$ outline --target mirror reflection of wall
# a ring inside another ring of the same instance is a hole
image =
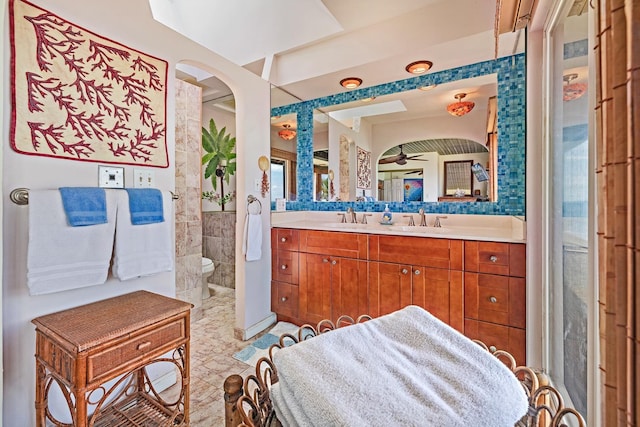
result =
[[[463,211],[470,213],[523,214],[525,165],[523,129],[525,116],[524,111],[524,55],[519,54],[491,61],[472,64],[449,70],[445,70],[410,79],[396,81],[319,98],[273,107],[272,115],[297,113],[298,124],[302,130],[297,146],[298,164],[298,202],[291,205],[292,210],[315,208],[323,211],[322,205],[307,205],[319,198],[315,195],[312,159],[315,149],[314,134],[309,131],[317,126],[316,111],[327,114],[327,131],[329,170],[334,172],[334,184],[338,201],[383,201],[385,177],[379,175],[388,170],[377,163],[390,149],[416,141],[429,140],[465,140],[482,145],[486,158],[476,153],[462,157],[445,159],[440,152],[427,169],[433,170],[434,176],[427,176],[424,165],[406,164],[403,168],[422,169],[422,202],[437,202],[444,194],[444,161],[471,160],[482,165],[490,173],[490,179],[480,184],[474,182],[474,193],[480,189],[482,201],[488,200],[492,203],[464,206]],[[371,164],[370,179],[362,180],[367,174],[359,174],[358,159],[362,150],[370,152]],[[475,102],[474,108],[465,110],[468,114],[454,116],[452,104],[461,100]],[[426,205],[430,212],[460,212],[459,208],[440,203]],[[407,200],[400,190],[405,190],[407,185],[396,184],[395,200]],[[410,177],[409,185],[415,194],[419,178]],[[433,115],[417,113],[426,104]],[[341,153],[343,165],[349,165],[348,169],[340,171]],[[501,194],[510,194],[509,198],[501,198]],[[427,156],[430,150],[418,153]],[[456,95],[466,93],[465,98]]]

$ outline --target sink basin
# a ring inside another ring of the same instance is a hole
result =
[[[324,223],[323,226],[328,228],[343,229],[360,229],[367,228],[369,224],[353,223]]]
[[[448,233],[449,229],[442,227],[435,227],[413,226],[391,226],[388,228],[392,231],[410,232],[417,233],[431,234],[435,234]]]

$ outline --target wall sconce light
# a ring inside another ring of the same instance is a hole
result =
[[[422,74],[430,70],[433,65],[431,61],[424,60],[420,60],[411,63],[406,66],[405,69],[408,73],[415,74]]]
[[[349,77],[345,78],[340,81],[340,85],[348,89],[353,89],[358,87],[363,83],[362,79],[355,77]]]
[[[333,170],[329,170],[328,172],[329,182],[329,199],[332,201],[335,195],[335,191],[333,183],[334,177],[334,172]]]
[[[283,139],[288,141],[294,139],[297,133],[294,129],[291,129],[291,125],[287,123],[286,123],[282,125],[284,127],[278,133],[279,136]]]
[[[447,110],[452,116],[460,117],[470,112],[474,107],[475,103],[468,101],[462,101],[466,95],[466,93],[459,93],[454,96],[458,101],[447,106]]]
[[[261,198],[265,198],[267,192],[269,192],[269,186],[268,177],[265,171],[269,170],[270,164],[269,159],[264,155],[259,157],[258,162],[259,169],[263,172],[261,184]]]

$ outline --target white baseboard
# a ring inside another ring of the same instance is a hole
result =
[[[153,386],[157,392],[161,392],[176,384],[177,380],[177,375],[176,371],[172,369],[172,370],[161,376],[152,381]]]
[[[242,340],[247,340],[251,338],[264,330],[270,326],[276,323],[277,318],[275,313],[271,313],[268,317],[244,330],[237,328],[234,329],[234,338]]]

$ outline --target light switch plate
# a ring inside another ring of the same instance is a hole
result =
[[[145,169],[134,169],[134,182],[133,184],[134,188],[155,188],[155,172],[151,170]]]
[[[99,166],[98,175],[98,186],[104,188],[124,188],[124,167],[103,166]]]

